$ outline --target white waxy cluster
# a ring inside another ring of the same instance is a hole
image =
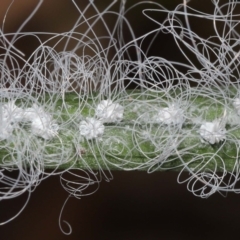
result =
[[[17,107],[14,101],[8,101],[10,102],[1,105],[0,108],[0,140],[4,140],[9,138],[11,136],[14,129],[17,125],[22,119],[22,109]]]
[[[88,140],[94,139],[98,138],[102,136],[104,132],[104,128],[105,128],[102,122],[103,121],[97,120],[99,119],[91,118],[87,117],[86,120],[82,120],[80,123],[79,128],[80,134],[86,138]]]
[[[16,106],[14,101],[10,101],[0,106],[0,140],[4,140],[9,138],[12,134],[14,129],[18,127],[18,123],[23,122],[31,122],[31,131],[33,135],[39,136],[45,139],[50,139],[57,135],[58,125],[54,123],[50,114],[44,112],[43,108],[39,107],[35,104],[30,108],[23,109]]]
[[[118,122],[122,120],[123,117],[124,107],[117,103],[113,103],[112,101],[108,99],[109,100],[102,100],[97,106],[95,112],[96,117],[102,121],[106,123],[114,122]]]
[[[21,121],[22,119],[22,113],[23,113],[22,109],[18,107],[15,105],[15,101],[9,101],[9,102],[3,105],[2,106],[2,110],[3,118],[8,119],[13,122],[16,123]]]
[[[183,124],[185,118],[184,115],[183,111],[181,108],[177,107],[173,104],[172,104],[168,107],[167,107],[160,109],[158,113],[153,117],[153,121],[159,123],[163,123],[167,125],[178,125]]]
[[[238,115],[240,115],[240,98],[235,98],[233,101],[233,105],[235,109],[236,110]]]
[[[220,119],[218,119],[211,122],[206,122],[203,124],[201,126],[199,131],[201,136],[203,140],[208,142],[211,144],[219,143],[221,141],[225,140],[226,136],[226,131],[225,126]]]
[[[58,133],[59,126],[55,123],[54,122],[51,115],[50,114],[45,112],[42,107],[38,107],[36,104],[32,104],[34,105],[30,108],[27,108],[24,112],[24,117],[25,121],[27,121],[31,122],[31,131],[34,135],[39,136],[47,140],[52,138],[56,136]]]

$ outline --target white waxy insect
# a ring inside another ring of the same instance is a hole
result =
[[[59,126],[55,123],[54,122],[51,115],[48,113],[46,113],[42,107],[38,107],[36,104],[32,104],[34,105],[30,108],[27,108],[24,112],[24,120],[27,121],[31,122],[31,131],[34,135],[42,137],[42,138],[47,140],[52,138],[56,136],[58,133]]]
[[[183,124],[185,117],[184,118],[184,113],[182,109],[178,107],[173,104],[172,104],[168,107],[166,107],[159,110],[157,114],[153,117],[154,122],[167,124],[168,125],[172,124],[173,125],[178,125]]]
[[[46,117],[38,117],[33,120],[31,124],[31,130],[34,135],[42,137],[44,139],[48,140],[54,137],[58,134],[58,130],[59,128],[58,124],[51,122],[53,121]]]
[[[7,120],[13,124],[21,121],[23,116],[23,110],[15,105],[15,101],[9,101],[9,102],[2,105],[1,108],[2,108],[1,113],[3,119]]]
[[[124,107],[117,103],[113,103],[111,100],[107,99],[108,100],[103,100],[97,105],[95,113],[96,117],[104,122],[109,122],[107,123],[114,122],[118,122],[122,120],[123,117]]]
[[[0,108],[0,140],[4,140],[9,138],[11,136],[14,129],[22,119],[22,109],[18,107],[15,105],[15,101],[10,101],[6,103],[1,105]]]
[[[104,126],[102,122],[103,121],[97,120],[99,119],[91,118],[87,117],[86,120],[82,120],[80,123],[79,127],[80,135],[84,136],[87,140],[89,140],[99,138],[103,135],[104,131]]]
[[[225,130],[226,121],[225,116],[226,118],[226,109],[222,118],[214,120],[213,122],[206,122],[202,124],[199,131],[200,135],[203,140],[204,141],[208,142],[211,144],[219,143],[220,142],[226,139],[226,128]]]
[[[233,105],[235,109],[236,110],[238,115],[240,115],[240,98],[235,98],[233,101]]]
[[[13,125],[9,122],[5,120],[1,119],[0,124],[0,140],[5,140],[9,138],[11,136],[14,129]]]

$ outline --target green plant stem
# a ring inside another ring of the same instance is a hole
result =
[[[142,96],[139,97],[140,93],[136,91],[129,94],[121,103],[125,109],[123,120],[121,122],[105,124],[105,132],[101,139],[95,140],[87,140],[80,136],[78,128],[78,123],[87,116],[94,116],[94,109],[98,102],[91,99],[85,99],[83,105],[77,95],[70,93],[65,95],[63,104],[63,98],[55,98],[55,112],[61,111],[61,117],[55,120],[60,123],[60,129],[58,137],[51,140],[44,140],[39,137],[35,137],[33,141],[40,141],[32,147],[43,145],[45,148],[42,158],[52,158],[60,152],[63,145],[70,151],[64,153],[69,160],[58,168],[65,169],[71,167],[85,169],[90,168],[94,170],[100,168],[104,170],[108,169],[112,170],[121,169],[138,169],[145,170],[150,168],[161,170],[179,170],[184,167],[201,170],[206,169],[213,169],[217,166],[216,170],[221,171],[224,169],[231,171],[235,169],[238,158],[238,148],[235,141],[228,141],[228,135],[225,141],[212,145],[202,140],[199,131],[200,125],[193,122],[188,118],[182,127],[176,130],[163,124],[152,123],[150,128],[149,123],[139,120],[139,116],[152,106],[155,108],[166,106],[166,101],[159,102],[159,95],[157,94],[142,100]],[[195,97],[191,104],[191,107],[186,107],[185,111],[191,111],[190,115],[195,116],[199,113],[204,113],[206,121],[211,121],[222,116],[224,111],[223,104],[212,104],[211,99],[206,99],[202,97]],[[2,141],[0,156],[4,167],[4,162],[10,163],[13,155],[17,159],[17,151],[12,155],[8,153],[14,149],[14,144],[8,143],[12,140]],[[231,138],[236,140],[240,138],[240,129],[227,125],[226,127]],[[56,163],[46,164],[44,168],[54,168],[59,164],[56,157]],[[28,128],[23,134],[22,141],[29,137]],[[66,122],[71,122],[71,124],[61,129],[61,121]],[[175,134],[178,145],[173,148],[174,142],[171,134]],[[139,106],[139,110],[133,111],[133,105]],[[165,148],[173,147],[171,151],[165,152]],[[145,130],[150,134],[150,138],[144,135]],[[47,96],[44,101],[49,102]],[[25,156],[23,151],[21,156]],[[71,121],[74,120],[75,126]],[[68,106],[64,109],[62,106]]]

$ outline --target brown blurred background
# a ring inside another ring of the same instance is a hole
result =
[[[6,225],[0,227],[0,240],[6,240],[22,239],[27,240],[52,240],[73,239],[94,240],[100,239],[113,240],[176,239],[232,239],[237,236],[239,228],[240,198],[237,194],[230,194],[225,198],[216,193],[208,199],[201,199],[188,192],[185,184],[177,185],[177,172],[158,172],[151,174],[140,172],[126,172],[118,171],[113,173],[114,180],[109,183],[105,182],[101,183],[97,193],[79,200],[71,198],[65,208],[62,219],[68,221],[74,230],[69,237],[62,234],[58,225],[59,214],[67,195],[62,188],[57,177],[52,177],[42,182],[32,195],[26,208],[19,217]],[[55,32],[67,31],[74,23],[78,14],[70,0],[45,0],[41,8],[23,30],[28,31],[50,31]],[[32,0],[15,0],[7,17],[5,25],[5,32],[11,32],[16,30],[36,5],[38,1]],[[183,57],[179,54],[170,35],[158,40],[151,53],[177,61],[182,61]],[[0,202],[0,220],[3,221],[14,215],[24,203],[26,194],[16,199]],[[138,13],[132,15],[131,21],[138,36],[154,26]],[[36,43],[26,42],[18,46],[25,54],[30,54]],[[211,5],[211,1],[200,1],[194,0],[191,5],[210,11],[206,6]],[[0,23],[10,2],[6,0],[0,0]],[[199,26],[196,20],[192,27],[201,29],[203,34],[209,34],[207,27]],[[165,1],[167,8],[174,8],[179,1]],[[86,5],[87,0],[78,0],[79,6]],[[96,4],[106,4],[107,1],[95,0]],[[159,22],[165,18],[159,14]],[[138,1],[129,0],[127,4]]]

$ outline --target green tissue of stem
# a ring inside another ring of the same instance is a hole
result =
[[[221,99],[214,104],[211,98],[207,99],[201,96],[186,101],[182,101],[186,119],[182,127],[160,123],[150,121],[159,108],[167,107],[169,100],[166,96],[161,97],[158,93],[144,94],[137,90],[127,93],[125,97],[113,99],[124,107],[124,113],[122,121],[115,123],[105,123],[105,130],[103,135],[100,139],[87,140],[79,133],[79,123],[87,117],[94,117],[96,105],[101,101],[96,96],[79,98],[75,93],[67,93],[63,96],[50,97],[54,110],[47,107],[50,99],[47,95],[42,98],[38,96],[38,103],[46,109],[53,117],[60,127],[57,137],[47,140],[30,134],[30,127],[26,125],[22,126],[21,130],[17,129],[11,138],[0,142],[0,166],[12,168],[17,165],[28,166],[32,164],[48,169],[63,169],[74,168],[98,170],[116,170],[120,169],[129,170],[135,169],[152,171],[157,170],[173,170],[177,171],[190,169],[195,171],[235,171],[239,164],[239,150],[238,143],[240,139],[240,127],[227,123],[226,127],[227,131],[226,139],[216,144],[212,145],[202,139],[199,133],[200,124],[198,120],[212,121],[223,116],[224,108]],[[228,114],[234,115],[234,110],[231,105],[228,110]],[[24,99],[15,103],[20,106],[24,105]]]

